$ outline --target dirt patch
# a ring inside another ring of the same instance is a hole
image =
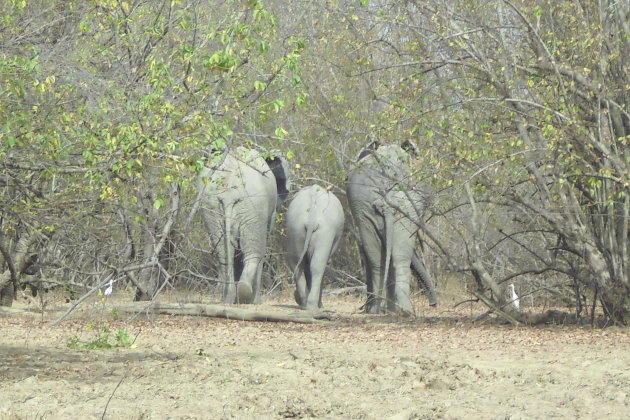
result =
[[[114,302],[94,301],[55,328],[48,325],[60,313],[11,312],[0,317],[0,419],[102,418],[117,419],[298,418],[363,419],[476,418],[491,419],[578,418],[630,419],[630,332],[626,329],[599,329],[554,326],[531,328],[472,324],[467,313],[457,313],[444,304],[435,310],[417,302],[419,320],[357,314],[361,301],[354,298],[338,298],[325,301],[335,320],[312,325],[284,323],[247,322],[197,317],[154,316],[149,319],[128,319],[127,315],[116,314]],[[131,347],[97,350],[69,349],[66,344],[74,338],[90,340],[104,324],[113,332],[122,327],[135,342]],[[263,305],[266,309],[296,311],[290,301],[277,300]]]

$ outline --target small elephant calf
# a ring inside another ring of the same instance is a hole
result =
[[[303,309],[312,310],[322,307],[322,279],[327,263],[337,247],[342,235],[344,223],[344,213],[341,203],[335,195],[321,186],[313,185],[302,189],[296,194],[289,207],[286,216],[288,242],[287,253],[288,262],[293,272],[293,279],[296,285],[295,300]]]

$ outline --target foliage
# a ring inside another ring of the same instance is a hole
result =
[[[433,192],[426,224],[418,227],[425,244],[425,257],[438,278],[453,270],[474,280],[477,290],[502,308],[506,286],[512,282],[539,298],[555,292],[583,312],[587,301],[601,303],[613,323],[630,322],[630,159],[627,152],[630,133],[628,57],[630,53],[627,2],[597,2],[498,0],[477,3],[469,0],[287,2],[283,1],[107,0],[35,1],[4,1],[0,7],[0,205],[3,260],[38,252],[48,277],[62,284],[97,283],[110,274],[137,287],[140,298],[152,298],[163,285],[208,288],[214,281],[206,239],[194,216],[194,178],[213,151],[241,145],[286,153],[299,185],[323,183],[343,197],[346,176],[360,149],[373,139],[388,143],[412,140],[419,149],[415,176]],[[362,278],[355,231],[351,223],[334,262],[337,281],[355,283]],[[275,285],[285,275],[282,239],[276,237],[267,269]],[[0,288],[11,280],[5,266]]]
[[[71,349],[88,349],[92,350],[117,348],[124,347],[129,347],[133,344],[133,340],[129,335],[127,328],[118,328],[114,337],[113,338],[109,326],[103,325],[99,329],[95,329],[95,336],[92,340],[82,341],[76,336],[71,337],[67,342],[66,346]]]
[[[269,117],[281,113],[291,92],[283,90],[298,81],[300,42],[294,39],[284,43],[276,37],[276,19],[260,1],[208,2],[163,0],[156,2],[99,0],[54,2],[6,2],[2,4],[3,27],[1,31],[0,82],[3,93],[0,103],[0,152],[8,175],[0,186],[5,197],[14,197],[2,202],[2,229],[16,241],[28,231],[43,232],[52,238],[57,252],[98,270],[105,258],[110,266],[120,267],[139,262],[146,268],[135,281],[145,294],[155,294],[155,259],[165,241],[156,241],[156,236],[166,236],[179,209],[172,194],[190,195],[190,181],[203,165],[207,148],[219,141],[231,146],[251,141],[234,133],[259,135],[261,122],[273,134],[279,129]],[[71,277],[80,267],[64,264],[64,277]],[[74,251],[71,243],[89,245]],[[261,142],[260,148],[271,147],[271,142]],[[181,185],[182,190],[173,192],[173,184]],[[49,253],[49,261],[59,256]]]

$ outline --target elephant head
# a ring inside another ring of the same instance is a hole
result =
[[[267,243],[267,237],[273,226],[276,206],[288,194],[289,180],[288,166],[282,157],[265,154],[266,159],[258,151],[242,147],[238,147],[224,153],[220,162],[212,167],[205,167],[200,173],[198,185],[201,190],[201,213],[209,234],[211,246],[216,251],[220,265],[220,281],[224,283],[223,301],[227,303],[258,303],[259,299],[262,269]]]
[[[411,312],[410,288],[411,268],[412,264],[429,290],[430,303],[435,304],[435,296],[433,283],[417,254],[415,240],[417,228],[422,217],[426,201],[426,195],[415,180],[412,165],[413,154],[408,151],[415,151],[410,142],[405,142],[404,148],[397,145],[372,145],[371,150],[361,154],[358,164],[349,174],[347,184],[347,194],[354,220],[359,230],[361,256],[365,267],[368,296],[366,311],[372,313],[383,313],[387,311],[398,311]]]

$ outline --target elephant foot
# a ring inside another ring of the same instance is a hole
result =
[[[314,311],[319,310],[319,307],[318,302],[312,300],[307,297],[303,303],[302,308],[308,311]]]
[[[394,303],[387,305],[387,313],[409,313],[413,314],[413,307],[409,304],[397,304]]]
[[[365,312],[369,314],[384,314],[387,312],[383,304],[382,300],[378,299],[372,299],[367,302],[365,306]]]
[[[251,285],[247,283],[240,282],[237,284],[237,288],[238,302],[241,303],[251,303],[252,301],[253,294],[253,290]]]
[[[369,305],[367,306],[366,307],[366,313],[371,314],[382,314],[386,312],[378,305]]]
[[[296,302],[300,307],[304,307],[304,301],[301,296],[299,292],[296,290],[294,293],[294,297]]]

